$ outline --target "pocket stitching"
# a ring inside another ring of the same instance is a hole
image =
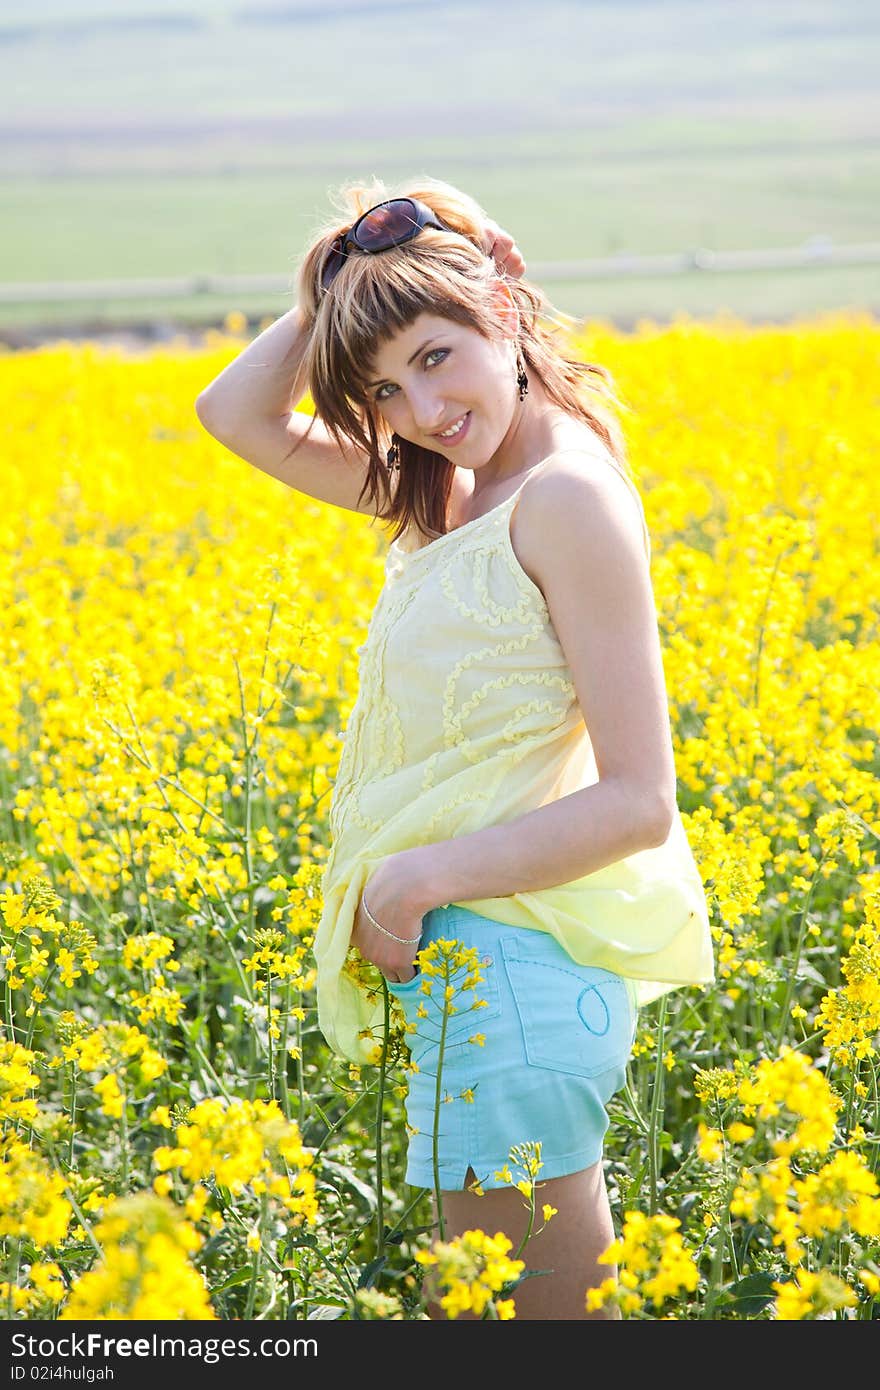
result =
[[[519,1015],[526,1055],[530,1064],[567,1074],[591,1079],[613,1069],[613,1064],[605,1061],[596,1066],[573,1068],[570,1058],[566,1065],[556,1059],[537,1055],[540,1049],[536,1047],[534,1040],[530,1040],[525,1025],[526,1017],[532,1018],[527,999],[525,1011],[518,993],[514,970],[506,969],[510,966],[531,967],[540,966],[570,976],[583,985],[583,977],[575,972],[564,967],[520,956],[514,948],[506,950],[508,943],[503,942],[506,973]],[[631,1037],[632,1030],[629,994],[622,978],[597,966],[587,968],[602,970],[607,983],[620,994],[627,1007],[627,1037]],[[626,1051],[628,1057],[632,1044],[631,1039]],[[585,988],[597,988],[595,983]],[[576,1010],[579,1022],[584,1022]],[[605,1034],[592,1036],[607,1037],[607,1029]],[[603,999],[607,1010],[607,1002]]]

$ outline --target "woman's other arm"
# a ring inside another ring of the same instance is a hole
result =
[[[438,905],[540,891],[585,876],[636,852],[664,844],[676,815],[676,773],[659,634],[640,514],[625,484],[608,465],[585,457],[575,466],[558,467],[523,489],[516,514],[519,558],[546,598],[554,628],[567,657],[596,760],[600,780],[512,819],[449,839],[400,851],[379,863],[364,889],[371,912],[386,929],[401,938],[418,937],[424,913]],[[359,906],[352,940],[363,955],[392,977],[410,978],[416,948],[379,937]]]
[[[296,305],[256,337],[196,398],[195,411],[204,428],[230,451],[296,490],[347,509],[373,514],[368,494],[358,502],[367,471],[367,456],[355,448],[341,449],[320,420],[294,409],[309,387],[302,367],[309,336]]]

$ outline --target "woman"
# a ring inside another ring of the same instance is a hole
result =
[[[360,692],[346,731],[330,816],[332,843],[324,876],[324,910],[315,941],[320,1025],[331,1047],[355,1061],[375,1061],[381,1049],[388,989],[405,1014],[416,1067],[409,1078],[407,1182],[433,1187],[438,998],[415,957],[433,942],[452,939],[477,952],[481,1009],[451,1014],[445,1037],[437,1157],[446,1238],[472,1227],[521,1236],[524,1203],[504,1171],[511,1145],[541,1142],[540,1199],[558,1212],[525,1249],[527,1265],[550,1272],[523,1282],[515,1296],[518,1317],[584,1319],[585,1292],[610,1274],[596,1259],[614,1237],[601,1161],[609,1098],[623,1085],[639,1006],[678,985],[706,983],[714,977],[704,890],[678,814],[672,742],[650,575],[650,544],[639,494],[627,473],[608,372],[567,356],[514,243],[470,198],[443,182],[423,179],[394,198],[382,185],[346,190],[349,213],[316,235],[300,266],[297,306],[258,337],[198,398],[198,417],[233,451],[302,492],[394,523],[384,582],[360,656]],[[312,422],[293,409],[308,387],[317,408]]]

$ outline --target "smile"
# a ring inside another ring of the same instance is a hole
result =
[[[439,438],[448,443],[459,439],[466,432],[470,417],[469,410],[446,430],[437,433],[434,437]]]

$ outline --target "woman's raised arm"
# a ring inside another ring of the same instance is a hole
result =
[[[358,503],[367,472],[367,456],[355,448],[341,449],[321,421],[294,409],[308,390],[303,365],[309,335],[296,305],[261,333],[200,393],[195,402],[196,413],[204,428],[233,453],[291,487],[316,498],[353,511],[373,513],[368,494]]]

